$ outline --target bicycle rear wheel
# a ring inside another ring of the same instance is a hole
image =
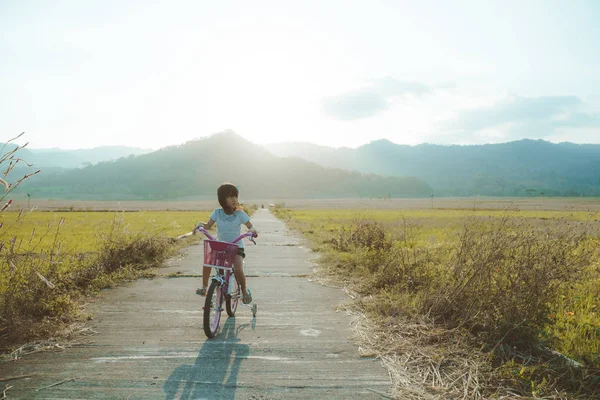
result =
[[[217,333],[219,326],[222,309],[222,303],[223,295],[219,283],[213,280],[207,292],[203,315],[203,325],[205,334],[209,338],[213,338]]]
[[[231,289],[231,294],[226,296],[226,310],[229,317],[234,317],[237,309],[238,303],[240,296],[240,290],[239,285],[237,279],[233,278],[233,286]]]

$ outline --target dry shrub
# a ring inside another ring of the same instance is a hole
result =
[[[60,255],[58,251],[59,246],[56,242],[52,248],[37,252],[25,251],[20,245],[15,246],[16,239],[12,238],[6,241],[12,245],[6,247],[6,242],[0,243],[0,273],[2,277],[0,281],[0,334],[8,343],[35,335],[43,335],[52,329],[47,320],[52,319],[55,325],[62,323],[70,322],[77,308],[74,298],[78,296],[70,289],[69,274],[63,266],[74,269],[78,267],[77,261],[65,255]],[[31,327],[37,324],[38,328],[35,333],[31,331]],[[54,234],[58,236],[59,226]],[[47,229],[52,230],[53,226]]]
[[[388,251],[391,247],[392,243],[383,226],[377,223],[368,221],[357,221],[348,228],[342,228],[338,233],[337,237],[332,238],[329,242],[335,250],[345,252],[358,249],[364,249],[374,251]]]
[[[116,213],[108,231],[99,233],[99,249],[95,257],[73,272],[70,280],[79,290],[88,291],[93,291],[111,286],[115,280],[133,279],[139,276],[140,271],[159,266],[171,255],[176,248],[174,239],[161,236],[159,232],[153,230],[149,227],[145,227],[135,232],[130,232],[123,216]]]
[[[552,309],[560,295],[569,287],[585,280],[598,254],[591,224],[564,220],[544,222],[521,220],[508,212],[500,219],[469,218],[465,221],[457,236],[437,244],[418,242],[419,227],[403,220],[398,232],[393,233],[377,224],[358,221],[326,241],[331,250],[321,260],[332,267],[328,269],[359,295],[355,306],[377,322],[370,333],[378,338],[370,342],[388,365],[393,364],[394,385],[400,398],[474,398],[536,396],[563,398],[574,396],[582,399],[595,398],[600,391],[600,372],[592,365],[579,366],[545,347],[541,336],[548,325]]]
[[[597,252],[588,233],[589,224],[574,226],[566,218],[555,223],[537,226],[506,213],[502,218],[481,220],[472,217],[465,221],[456,239],[434,247],[417,242],[418,227],[404,221],[399,231],[392,237],[381,224],[365,221],[357,221],[348,228],[341,229],[336,236],[326,241],[334,251],[330,258],[338,273],[359,275],[354,289],[362,293],[384,293],[399,301],[395,308],[413,314],[427,315],[448,328],[464,327],[491,340],[502,338],[513,343],[534,340],[548,320],[552,304],[568,284],[575,284],[585,278],[585,272],[592,263]],[[399,298],[404,298],[408,301],[404,304]]]
[[[45,337],[60,328],[61,324],[70,323],[77,314],[79,300],[85,295],[124,279],[133,278],[139,275],[139,271],[159,265],[176,247],[170,239],[161,237],[160,233],[145,229],[137,233],[129,232],[123,219],[116,214],[108,233],[101,235],[98,253],[66,254],[61,253],[60,231],[64,218],[49,227],[41,236],[54,235],[53,243],[49,248],[37,249],[39,244],[32,241],[36,233],[33,229],[29,242],[17,241],[12,228],[30,214],[20,211],[13,225],[5,225],[0,220],[0,351],[5,350],[11,343],[22,342],[35,337]],[[7,181],[14,173],[16,167],[28,163],[17,156],[18,152],[27,145],[16,147],[4,153],[7,144],[20,138],[22,134],[7,142],[0,150],[0,187],[4,187],[4,193],[0,193],[0,202],[4,202],[5,197],[23,182],[40,171],[31,172],[12,183]],[[9,201],[0,206],[0,212],[5,211],[13,202]]]
[[[466,222],[459,236],[457,246],[445,267],[446,273],[438,275],[437,293],[424,304],[424,311],[449,326],[466,326],[472,331],[498,338],[506,336],[513,343],[534,340],[539,332],[548,321],[550,306],[556,299],[565,283],[580,281],[586,268],[593,262],[594,250],[585,229],[569,229],[567,220],[537,228],[526,222],[507,215],[500,219],[483,222],[473,219]]]
[[[158,266],[178,248],[173,239],[166,238],[146,229],[139,232],[129,232],[123,219],[116,215],[108,232],[99,235],[99,250],[93,253],[71,254],[60,254],[59,225],[55,233],[54,247],[35,253],[14,245],[15,240],[11,238],[0,246],[0,314],[0,337],[6,345],[38,337],[46,337],[63,324],[72,322],[77,316],[79,303],[83,297],[123,280],[136,278],[146,269]]]
[[[278,218],[279,218],[285,221],[290,221],[291,219],[291,214],[289,209],[285,208],[285,203],[279,203],[272,206],[270,208],[271,212]]]
[[[399,229],[394,236],[393,244],[382,259],[381,264],[373,278],[372,284],[383,290],[392,288],[397,292],[403,293],[412,297],[418,296],[424,292],[429,292],[432,286],[436,281],[436,277],[439,273],[440,266],[446,253],[444,249],[419,246],[417,239],[420,227],[404,219]]]
[[[437,276],[442,267],[443,259],[447,254],[445,249],[431,249],[418,245],[416,238],[420,227],[404,219],[399,230],[393,233],[387,233],[385,227],[378,223],[359,221],[352,224],[349,228],[340,230],[336,236],[326,241],[335,251],[328,256],[328,263],[334,266],[336,274],[356,277],[352,288],[362,294],[371,295],[375,293],[385,297],[384,301],[379,303],[379,313],[386,315],[397,314],[401,312],[414,314],[422,311],[423,303],[439,283]]]
[[[102,268],[105,273],[111,273],[125,266],[130,266],[136,269],[146,269],[150,267],[157,267],[164,261],[169,254],[172,242],[170,239],[162,237],[143,236],[139,236],[130,241],[107,242],[104,248],[102,248],[98,259],[98,263]]]
[[[258,210],[258,205],[254,204],[250,205],[246,204],[243,204],[242,207],[243,211],[247,213],[250,217],[251,216]]]

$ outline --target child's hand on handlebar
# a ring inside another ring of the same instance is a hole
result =
[[[253,227],[252,227],[248,229],[248,233],[252,233],[252,234],[249,239],[250,239],[251,243],[252,241],[256,246],[255,238],[258,237],[258,233],[256,229]]]
[[[198,222],[193,229],[193,233],[195,234],[199,229],[204,228],[204,222]]]

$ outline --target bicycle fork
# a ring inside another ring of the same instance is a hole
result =
[[[225,280],[223,276],[221,275],[216,275],[211,278],[210,281],[216,281],[218,284],[217,289],[219,294],[217,297],[214,292],[213,294],[211,303],[209,306],[212,310],[212,308],[217,308],[215,307],[216,303],[220,301],[221,303],[218,311],[220,312],[224,311],[222,301],[226,299],[222,296],[222,289],[225,284]],[[202,309],[204,310],[206,308],[206,304]]]

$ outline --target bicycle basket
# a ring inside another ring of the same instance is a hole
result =
[[[235,257],[239,246],[230,243],[211,240],[204,240],[204,266],[214,266],[219,267],[232,268]]]

